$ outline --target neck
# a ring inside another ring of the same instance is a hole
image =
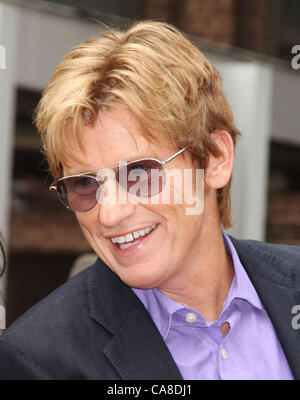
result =
[[[180,277],[171,286],[160,288],[168,297],[188,307],[198,311],[208,321],[213,321],[217,320],[222,310],[223,304],[227,297],[228,293],[234,274],[233,264],[230,256],[228,255],[223,241],[222,232],[219,225],[216,229],[212,229],[211,224],[209,229],[203,228],[194,250],[185,261],[184,277]]]

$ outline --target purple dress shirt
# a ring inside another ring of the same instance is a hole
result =
[[[199,312],[172,300],[157,288],[144,290],[132,288],[150,314],[166,344],[184,380],[256,380],[260,379],[279,380],[285,380],[294,379],[272,324],[259,298],[240,261],[236,251],[228,236],[223,232],[223,237],[226,248],[232,258],[235,272],[230,288],[221,313],[217,321],[206,321]],[[221,333],[220,326],[227,321],[230,325],[225,336]]]

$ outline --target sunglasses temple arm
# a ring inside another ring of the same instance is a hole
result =
[[[187,149],[185,148],[182,149],[176,153],[166,160],[161,163],[163,165],[164,165],[171,161],[176,157],[182,153]]]

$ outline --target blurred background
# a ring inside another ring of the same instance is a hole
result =
[[[233,212],[236,225],[229,232],[237,237],[264,240],[271,243],[300,244],[300,56],[300,0],[96,0],[0,1],[0,229],[3,233],[8,257],[8,267],[1,281],[0,303],[6,306],[7,327],[30,307],[68,279],[73,264],[81,255],[91,251],[76,223],[74,215],[63,208],[56,199],[56,195],[48,190],[51,179],[41,153],[41,142],[32,123],[33,111],[56,66],[67,51],[80,42],[105,30],[105,24],[111,27],[126,27],[133,21],[143,18],[158,19],[173,23],[187,34],[220,72],[223,78],[225,90],[234,112],[236,124],[243,134],[237,149],[233,186]]]

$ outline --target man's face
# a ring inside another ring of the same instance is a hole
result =
[[[173,282],[182,281],[186,275],[186,269],[197,253],[201,244],[201,234],[204,212],[197,215],[186,215],[186,204],[133,204],[129,202],[125,204],[98,204],[87,212],[75,213],[80,225],[87,239],[94,250],[103,261],[128,285],[140,288],[167,287]],[[125,161],[144,158],[155,158],[162,161],[167,159],[178,150],[162,140],[155,144],[147,140],[142,134],[139,125],[131,114],[123,110],[107,110],[101,114],[93,127],[87,126],[82,127],[82,135],[87,153],[82,153],[76,144],[72,144],[73,148],[82,161],[81,163],[73,161],[64,171],[66,176],[118,165],[119,161]],[[181,170],[194,168],[189,153],[186,151],[167,164],[165,168],[175,168]],[[113,243],[112,239],[132,233],[144,232],[144,236],[139,236],[136,244],[127,248],[117,243]],[[105,185],[117,184],[109,180]],[[151,229],[148,234],[146,228]]]

